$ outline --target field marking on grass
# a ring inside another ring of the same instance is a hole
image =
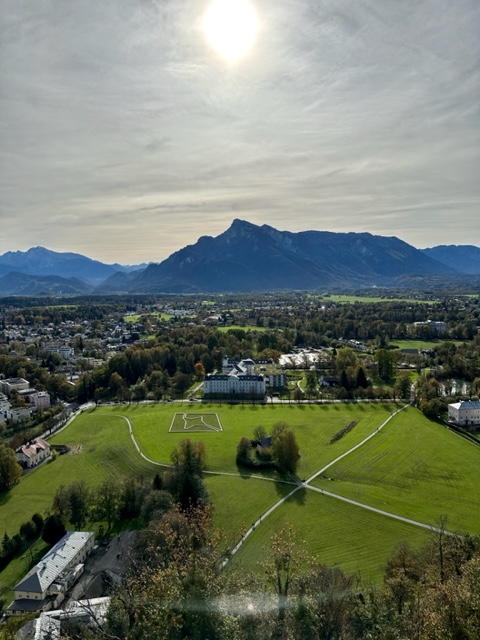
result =
[[[172,416],[172,420],[170,425],[169,432],[174,433],[181,433],[185,431],[194,432],[208,432],[210,431],[219,432],[223,431],[221,423],[217,413],[215,412],[177,412]],[[180,422],[180,427],[175,428],[176,423]],[[206,422],[206,419],[212,422]],[[183,420],[183,428],[181,425]],[[212,424],[216,421],[217,424]]]
[[[127,423],[131,439],[137,451],[142,458],[148,462],[154,465],[169,469],[173,469],[173,465],[158,462],[151,459],[143,453],[134,436],[131,424],[129,418],[120,414],[108,414],[116,417],[123,418]],[[293,484],[297,485],[297,482],[290,481],[274,478],[268,478],[256,475],[251,475],[247,477],[256,479],[284,484]],[[204,474],[226,476],[231,476],[236,478],[240,477],[238,473],[215,471],[203,471]],[[106,413],[101,415],[107,415]]]

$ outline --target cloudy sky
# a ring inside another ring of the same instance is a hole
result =
[[[258,18],[257,39],[248,56],[234,62],[223,59],[206,41],[202,20],[211,0],[0,0],[0,253],[41,245],[56,251],[75,251],[106,262],[134,263],[160,260],[204,234],[218,235],[236,218],[289,230],[367,231],[382,235],[395,235],[418,247],[446,244],[480,244],[480,2],[470,0],[251,0]]]

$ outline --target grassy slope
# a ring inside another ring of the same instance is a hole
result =
[[[296,494],[273,512],[252,534],[231,561],[231,569],[240,567],[252,570],[258,569],[262,561],[269,553],[271,535],[287,524],[293,525],[297,533],[299,541],[304,540],[306,549],[315,556],[316,560],[330,566],[338,566],[348,573],[360,571],[363,580],[380,582],[385,561],[398,541],[407,540],[412,547],[419,547],[427,540],[428,532],[321,495],[312,491],[305,490]]]
[[[177,404],[102,407],[85,413],[51,442],[83,446],[77,455],[62,456],[23,477],[19,485],[1,499],[0,514],[11,535],[36,511],[46,512],[57,486],[82,479],[93,485],[109,473],[152,477],[157,468],[142,459],[133,447],[123,415],[128,416],[140,446],[152,459],[168,463],[171,451],[184,436],[205,441],[211,470],[238,472],[234,459],[236,444],[242,435],[251,435],[255,425],[262,424],[267,428],[283,419],[295,430],[302,454],[300,476],[305,478],[371,433],[393,410],[393,405],[270,405],[266,406],[184,405],[186,411],[217,411],[224,427],[224,432],[173,434],[168,432],[173,414],[180,409]],[[477,485],[480,450],[448,431],[431,423],[414,409],[407,409],[388,424],[383,431],[361,448],[328,470],[328,475],[341,478],[342,482],[316,481],[318,485],[369,504],[426,522],[431,522],[442,513],[449,513],[450,525],[478,532],[480,519]],[[277,510],[258,527],[234,561],[258,568],[271,534],[285,522],[292,522],[320,561],[340,566],[349,572],[361,568],[363,578],[378,579],[385,559],[399,540],[408,539],[412,545],[421,544],[426,534],[421,530],[310,491],[299,494]],[[206,484],[214,503],[217,523],[225,532],[225,545],[230,546],[237,540],[242,527],[248,526],[291,488],[287,485],[255,479],[250,472],[235,476],[206,475]],[[329,438],[353,420],[357,421],[355,428],[334,445],[328,444]]]
[[[210,498],[215,506],[215,523],[223,532],[225,547],[230,548],[236,544],[241,536],[241,532],[245,530],[270,507],[292,489],[292,485],[256,479],[248,475],[235,477],[229,476],[215,476],[209,475],[204,478]]]
[[[36,511],[44,514],[51,505],[53,496],[60,484],[68,484],[78,480],[84,480],[91,485],[98,484],[107,474],[113,474],[117,477],[132,475],[149,477],[154,475],[156,468],[142,459],[135,450],[129,437],[127,425],[123,419],[111,416],[101,416],[96,412],[86,412],[80,416],[66,429],[52,438],[49,442],[66,444],[72,446],[82,444],[81,452],[75,455],[58,456],[54,462],[47,463],[23,476],[19,484],[7,493],[0,495],[0,511],[2,524],[10,535],[16,534],[22,522],[27,521]],[[0,531],[3,536],[3,526]]]
[[[326,474],[339,482],[316,480],[315,485],[381,509],[428,523],[433,523],[443,514],[448,514],[448,529],[463,530],[476,534],[480,533],[480,493],[477,488],[480,475],[480,448],[468,442],[442,427],[429,421],[417,409],[409,408],[394,418],[379,435],[329,469]]]

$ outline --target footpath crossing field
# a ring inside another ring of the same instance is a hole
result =
[[[416,548],[428,539],[429,531],[316,492],[311,488],[302,488],[266,517],[261,517],[297,486],[292,478],[288,483],[275,472],[262,473],[238,468],[235,461],[237,442],[244,436],[252,438],[255,426],[262,425],[267,431],[277,422],[285,422],[294,430],[301,454],[297,475],[300,481],[305,480],[372,434],[372,438],[329,468],[312,482],[313,486],[376,508],[431,525],[444,513],[448,516],[448,528],[480,534],[480,494],[477,490],[480,473],[480,449],[427,419],[414,408],[408,408],[394,417],[377,434],[377,429],[399,407],[393,404],[267,405],[165,404],[104,406],[86,411],[64,430],[51,439],[52,443],[69,444],[74,454],[62,456],[28,474],[4,498],[0,508],[0,517],[10,535],[36,511],[46,512],[59,485],[83,479],[92,486],[111,473],[118,477],[133,475],[149,481],[160,468],[158,464],[169,465],[172,450],[185,438],[202,441],[207,451],[206,485],[215,508],[216,523],[222,529],[225,549],[233,548],[245,530],[262,518],[231,561],[231,565],[258,571],[272,535],[284,523],[292,523],[308,549],[322,563],[339,566],[347,571],[359,571],[364,580],[380,581],[384,562],[396,544],[405,539]],[[341,438],[331,444],[333,436],[352,423],[352,428]]]

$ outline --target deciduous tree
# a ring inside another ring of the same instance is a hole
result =
[[[13,486],[18,483],[22,474],[22,468],[17,462],[15,452],[10,448],[0,444],[0,491],[8,490]]]

